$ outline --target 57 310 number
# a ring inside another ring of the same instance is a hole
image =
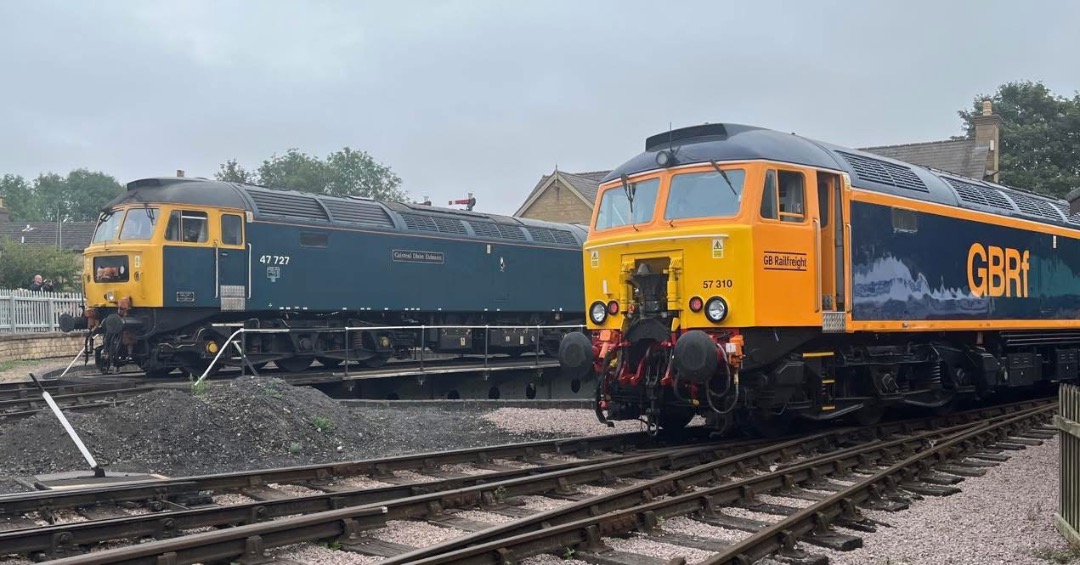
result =
[[[718,288],[733,288],[734,284],[731,279],[717,279],[715,280],[704,280],[702,283],[702,289]]]
[[[269,265],[288,265],[290,260],[290,256],[264,255],[259,259],[261,263]]]

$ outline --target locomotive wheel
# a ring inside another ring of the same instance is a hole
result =
[[[295,356],[284,359],[279,359],[274,361],[277,367],[288,373],[298,373],[307,370],[311,365],[314,360],[314,357],[308,356]]]
[[[885,412],[884,407],[878,406],[869,406],[857,411],[853,416],[856,423],[861,426],[870,426],[875,425],[880,422]]]
[[[692,410],[679,410],[675,409],[662,412],[657,419],[659,427],[666,430],[676,430],[685,428],[694,417],[696,413]]]
[[[324,368],[331,369],[338,367],[342,364],[343,360],[334,358],[320,357],[316,357],[316,359]]]
[[[791,422],[791,418],[786,416],[779,416],[755,412],[750,415],[748,419],[748,423],[752,431],[757,435],[764,438],[777,438],[787,434]]]
[[[390,354],[377,354],[367,359],[361,360],[360,362],[364,367],[375,369],[384,366],[390,358]]]

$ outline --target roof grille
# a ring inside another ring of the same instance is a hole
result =
[[[461,221],[456,219],[436,216],[432,217],[440,232],[457,234],[462,235],[466,235],[466,231]]]
[[[325,211],[316,199],[312,196],[265,190],[249,190],[249,194],[261,214],[272,215],[295,218],[322,221],[330,221]]]
[[[577,245],[577,241],[571,232],[564,230],[551,230],[555,238],[556,242],[560,244],[571,245]]]
[[[888,185],[900,188],[928,193],[929,190],[920,178],[908,167],[880,160],[841,151],[837,151],[850,165],[860,179]]]
[[[984,206],[1012,211],[1015,209],[1010,202],[996,189],[961,180],[948,177],[941,177],[952,186],[962,200],[969,203],[979,204]]]
[[[526,239],[523,231],[518,226],[509,226],[502,224],[496,224],[501,238],[507,239],[518,240],[524,241]]]
[[[335,222],[344,222],[377,226],[381,227],[392,228],[394,225],[390,217],[383,208],[373,202],[324,199],[320,199],[330,212]]]
[[[408,229],[416,231],[431,231],[435,232],[439,231],[438,227],[430,216],[404,213],[400,213]]]
[[[527,229],[534,241],[546,243],[555,243],[556,241],[554,236],[550,230],[545,228],[529,227]]]
[[[477,237],[500,238],[499,232],[495,224],[491,222],[485,222],[469,221],[469,223]]]
[[[410,230],[427,231],[465,235],[466,233],[464,227],[460,221],[455,219],[436,216],[406,213],[400,213],[406,225]]]
[[[1062,221],[1062,216],[1051,202],[1022,193],[1009,191],[1008,195],[1016,204],[1020,211],[1026,214],[1055,221]]]

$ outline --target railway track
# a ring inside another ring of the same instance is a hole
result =
[[[779,464],[794,479],[783,479],[777,486],[801,484],[803,470],[816,480],[863,465],[920,452],[931,440],[944,441],[990,418],[1028,414],[1038,403],[1028,402],[955,414],[947,417],[888,423],[865,428],[835,428],[805,437],[765,442],[758,440],[655,444],[642,434],[628,434],[410,456],[373,461],[155,481],[139,484],[0,497],[0,513],[8,519],[0,536],[0,549],[38,559],[77,554],[117,540],[143,540],[139,545],[66,557],[56,563],[191,563],[217,559],[256,558],[266,550],[303,541],[335,539],[352,552],[388,558],[387,563],[409,563],[455,554],[468,544],[500,546],[480,553],[477,562],[491,562],[492,556],[542,553],[568,547],[596,548],[597,535],[636,529],[656,517],[700,510],[705,501],[727,502],[716,489],[745,498],[773,483],[738,483],[735,489],[723,480],[756,469],[769,478]],[[392,521],[419,521],[474,533],[448,545],[425,549],[393,544],[363,533]],[[566,508],[543,512],[529,509],[520,502],[530,496],[554,497],[570,504]],[[510,523],[504,526],[457,516],[459,510],[478,510]],[[651,511],[639,507],[677,499],[678,503]],[[511,544],[524,534],[527,550]],[[592,489],[608,489],[608,494],[588,495]],[[50,519],[57,523],[39,527],[38,521]],[[600,522],[578,528],[582,519]],[[368,481],[351,481],[359,475],[367,475]],[[471,470],[445,468],[463,464]],[[694,493],[712,482],[721,484]]]

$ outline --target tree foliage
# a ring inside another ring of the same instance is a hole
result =
[[[280,155],[273,155],[270,159],[264,160],[255,173],[248,172],[233,159],[223,163],[215,176],[218,180],[256,183],[263,186],[337,196],[361,196],[389,200],[405,201],[408,195],[401,188],[401,180],[389,167],[378,162],[366,152],[345,147],[321,159],[293,148]]]
[[[49,246],[24,245],[12,240],[0,239],[0,288],[27,288],[35,275],[40,275],[44,278],[54,280],[54,291],[81,291],[77,275],[81,257],[69,251],[65,251]]]
[[[6,175],[0,179],[0,195],[13,220],[27,222],[50,221],[96,221],[100,208],[125,190],[115,178],[102,172],[95,172],[82,168],[71,171],[66,177],[56,173],[41,174],[30,184],[22,176]]]
[[[964,119],[967,137],[974,138],[973,119],[981,114],[982,100],[992,100],[994,114],[1001,115],[999,179],[1003,184],[1029,190],[1056,197],[1064,197],[1071,189],[1080,188],[1080,93],[1068,98],[1054,94],[1040,82],[1020,81],[1003,84],[993,95],[980,95],[975,98],[972,110],[960,110],[959,115]]]
[[[230,159],[225,163],[220,165],[219,171],[215,174],[215,178],[220,181],[247,184],[255,183],[256,179],[255,175],[249,172],[239,165],[235,159]]]

